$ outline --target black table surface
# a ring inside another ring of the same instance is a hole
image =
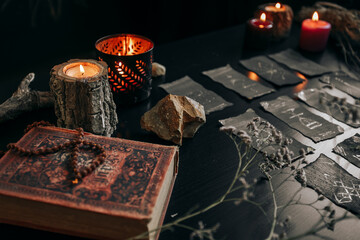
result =
[[[229,64],[244,74],[248,73],[237,61],[258,55],[273,53],[289,48],[298,50],[299,26],[294,22],[291,34],[287,39],[279,42],[272,42],[269,48],[262,50],[249,49],[244,44],[245,27],[241,25],[158,46],[154,50],[154,61],[166,66],[166,78],[154,79],[150,99],[133,106],[121,107],[117,110],[119,121],[117,129],[113,136],[134,140],[168,145],[172,144],[159,138],[155,135],[140,128],[140,117],[168,93],[157,86],[162,83],[173,81],[187,75],[202,85],[218,94],[233,105],[222,110],[207,115],[207,121],[191,139],[185,139],[180,147],[180,161],[179,170],[165,218],[164,223],[171,222],[195,209],[202,209],[214,202],[224,193],[231,182],[238,163],[237,152],[231,139],[219,130],[220,125],[219,120],[238,115],[250,108],[254,109],[257,114],[296,139],[314,148],[315,152],[307,157],[308,162],[314,161],[321,153],[325,153],[356,177],[360,178],[360,170],[331,151],[335,145],[359,131],[337,121],[324,114],[309,108],[313,112],[343,127],[346,132],[337,137],[316,144],[270,114],[265,112],[260,106],[261,101],[274,99],[281,95],[288,95],[292,97],[294,93],[302,89],[321,85],[317,79],[308,79],[302,85],[278,88],[260,79],[264,85],[275,87],[276,92],[249,101],[205,76],[200,72]],[[268,235],[271,226],[262,212],[253,205],[246,203],[236,205],[231,202],[227,202],[182,223],[193,228],[198,228],[201,221],[207,229],[220,224],[214,235],[215,239],[265,239]],[[4,79],[0,79],[0,103],[8,99],[26,73],[35,70],[36,77],[31,86],[33,89],[48,90],[49,73],[52,66],[68,60],[67,56],[54,56],[54,59],[47,60],[32,69],[25,65],[20,72],[3,72]],[[25,113],[16,119],[0,124],[0,149],[5,149],[7,143],[17,141],[23,134],[23,129],[30,123],[40,120],[46,120],[54,123],[56,118],[52,109],[42,109],[29,113]],[[310,229],[319,219],[319,215],[312,209],[306,206],[291,207],[279,217],[284,220],[289,214],[292,220],[287,228],[287,236],[295,236]],[[0,224],[1,235],[17,238],[24,235],[38,238],[61,239],[75,239],[69,236],[4,224]],[[348,71],[341,57],[330,42],[325,52],[314,54],[304,53],[307,57],[335,71],[340,69]],[[334,231],[324,229],[321,234],[336,239],[357,239],[360,233],[360,223],[357,218],[337,224]],[[272,200],[268,185],[264,184],[257,189],[253,201],[261,202],[264,209],[271,217],[273,209]],[[164,231],[159,239],[190,239],[192,231],[181,227],[175,227],[171,230]],[[287,201],[299,184],[293,181],[281,186],[276,193],[279,204]],[[313,190],[306,188],[301,193],[303,202],[312,202],[317,195]],[[90,52],[77,54],[77,58],[95,58],[95,50],[88,50]],[[338,215],[343,211],[340,207],[334,206]],[[339,96],[346,96],[339,91],[331,90]],[[329,201],[325,200],[318,204],[328,205]]]

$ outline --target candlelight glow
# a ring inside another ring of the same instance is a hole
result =
[[[247,77],[252,80],[255,81],[259,82],[260,81],[260,77],[254,72],[250,71],[247,72]]]
[[[280,9],[281,8],[281,4],[279,2],[275,4],[275,8]]]
[[[297,85],[293,88],[293,92],[296,93],[297,93],[305,89],[305,88],[308,83],[308,79],[302,74],[298,72],[295,72],[296,75],[300,78],[304,80],[303,82]]]
[[[118,52],[118,56],[123,56],[123,55],[127,56],[131,55],[135,55],[136,53],[134,49],[134,44],[132,39],[131,37],[129,38],[125,38],[123,41],[123,43],[122,48],[120,52]]]
[[[314,21],[318,21],[319,20],[319,16],[316,10],[312,16],[312,20]]]
[[[298,72],[294,73],[300,78],[304,80],[307,80],[307,78],[302,74]]]
[[[262,13],[260,17],[261,22],[262,21],[266,21],[266,14],[264,13]]]
[[[127,55],[133,55],[135,53],[133,47],[133,42],[132,38],[129,38],[128,46],[128,50]]]
[[[83,65],[82,67],[81,63],[79,67],[80,69],[81,74],[82,73],[83,76],[85,72]]]

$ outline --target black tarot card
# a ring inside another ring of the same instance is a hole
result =
[[[351,137],[346,139],[342,142],[336,145],[333,150],[336,153],[340,155],[356,166],[360,168],[360,134],[356,133],[355,135]]]
[[[303,90],[296,94],[298,98],[310,106],[316,109],[329,115],[338,120],[351,126],[356,128],[360,126],[360,105],[355,105],[348,103],[345,99],[341,99],[326,92],[318,89],[307,89]]]
[[[218,95],[212,91],[206,89],[201,85],[193,80],[188,76],[182,78],[172,82],[160,85],[160,87],[169,93],[175,95],[186,96],[198,102],[203,105],[205,110],[206,114],[216,111],[224,109],[226,107],[233,105],[233,104],[228,102]]]
[[[360,215],[360,180],[352,176],[334,161],[326,156],[321,154],[318,159],[303,168],[305,172],[306,179],[305,182],[307,186],[314,189],[322,194],[337,205],[346,209],[355,214]],[[304,180],[303,178],[300,182]]]
[[[286,123],[293,128],[297,130],[304,135],[312,139],[315,143],[324,140],[332,138],[344,132],[343,128],[327,121],[321,117],[312,113],[302,106],[299,103],[287,96],[281,96],[274,100],[262,102],[260,103],[263,108],[274,115],[278,118]]]
[[[220,83],[226,87],[236,92],[240,95],[250,100],[254,98],[259,97],[263,95],[276,91],[273,89],[265,86],[257,82],[250,79],[249,78],[233,69],[230,65],[226,65],[226,66],[206,71],[203,72],[203,74],[208,76],[215,81]]]
[[[268,154],[276,153],[284,144],[286,138],[292,143],[287,145],[289,150],[293,152],[292,161],[298,158],[301,156],[300,151],[302,149],[307,153],[311,153],[314,149],[299,142],[293,138],[285,135],[286,134],[282,133],[283,139],[281,143],[277,144],[269,144],[269,140],[272,136],[272,130],[264,125],[272,125],[265,120],[261,118],[255,113],[253,109],[248,109],[246,112],[235,117],[219,120],[220,123],[224,126],[230,127],[230,126],[234,127],[238,130],[242,130],[248,133],[248,134],[252,139],[252,147]],[[258,130],[256,135],[253,135],[254,129],[248,127],[248,124],[255,118],[260,118],[254,123]]]
[[[322,75],[322,74],[330,72],[327,68],[308,59],[292,49],[288,49],[277,53],[268,55],[270,58],[280,63],[285,65],[291,69],[292,69],[299,72],[311,77],[312,76]]]
[[[245,60],[241,60],[240,63],[249,70],[253,71],[266,80],[278,86],[291,85],[300,83],[304,80],[297,76],[293,73],[287,70],[274,61],[265,56],[258,56]]]
[[[360,81],[355,79],[351,77],[347,74],[344,72],[340,71],[321,76],[319,80],[324,83],[328,84],[354,97],[359,99],[360,97]]]

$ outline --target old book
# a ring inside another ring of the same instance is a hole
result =
[[[177,172],[178,164],[178,147],[160,145],[94,135],[86,132],[83,140],[91,141],[102,146],[106,151],[107,156],[103,163],[76,185],[72,183],[72,173],[69,162],[70,154],[67,148],[51,154],[34,156],[24,156],[16,152],[8,151],[0,160],[0,222],[83,237],[107,239],[126,239],[157,228],[162,224]],[[53,127],[37,127],[32,129],[21,138],[16,145],[25,149],[36,149],[40,147],[50,147],[76,138],[77,131]],[[78,165],[85,166],[94,159],[95,155],[89,148],[81,147],[79,151]],[[160,231],[154,231],[147,234],[144,239],[157,239]]]

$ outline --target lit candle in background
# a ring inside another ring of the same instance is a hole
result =
[[[263,49],[267,48],[268,44],[268,43],[271,38],[273,27],[273,23],[270,21],[266,19],[266,14],[264,13],[262,14],[261,14],[260,18],[253,18],[249,20],[248,19],[247,25],[246,44],[251,47],[259,49]]]
[[[94,64],[85,62],[74,62],[76,63],[71,63],[65,66],[63,70],[64,74],[70,77],[79,78],[86,78],[93,77],[98,74],[100,70],[99,67]]]
[[[265,7],[265,10],[271,12],[281,12],[285,11],[285,6],[278,2],[278,3],[275,4],[275,6],[271,5]]]
[[[270,3],[259,5],[257,11],[255,11],[255,17],[259,17],[262,13],[266,13],[267,19],[273,22],[273,27],[272,36],[273,40],[279,40],[289,36],[291,29],[293,18],[293,12],[291,7],[287,5],[278,2],[276,3]]]
[[[299,44],[301,49],[308,51],[314,52],[318,52],[323,51],[326,47],[328,39],[331,29],[331,24],[325,21],[319,19],[318,13],[315,11],[312,17],[312,19],[305,19],[302,23],[300,38],[300,40]]]

